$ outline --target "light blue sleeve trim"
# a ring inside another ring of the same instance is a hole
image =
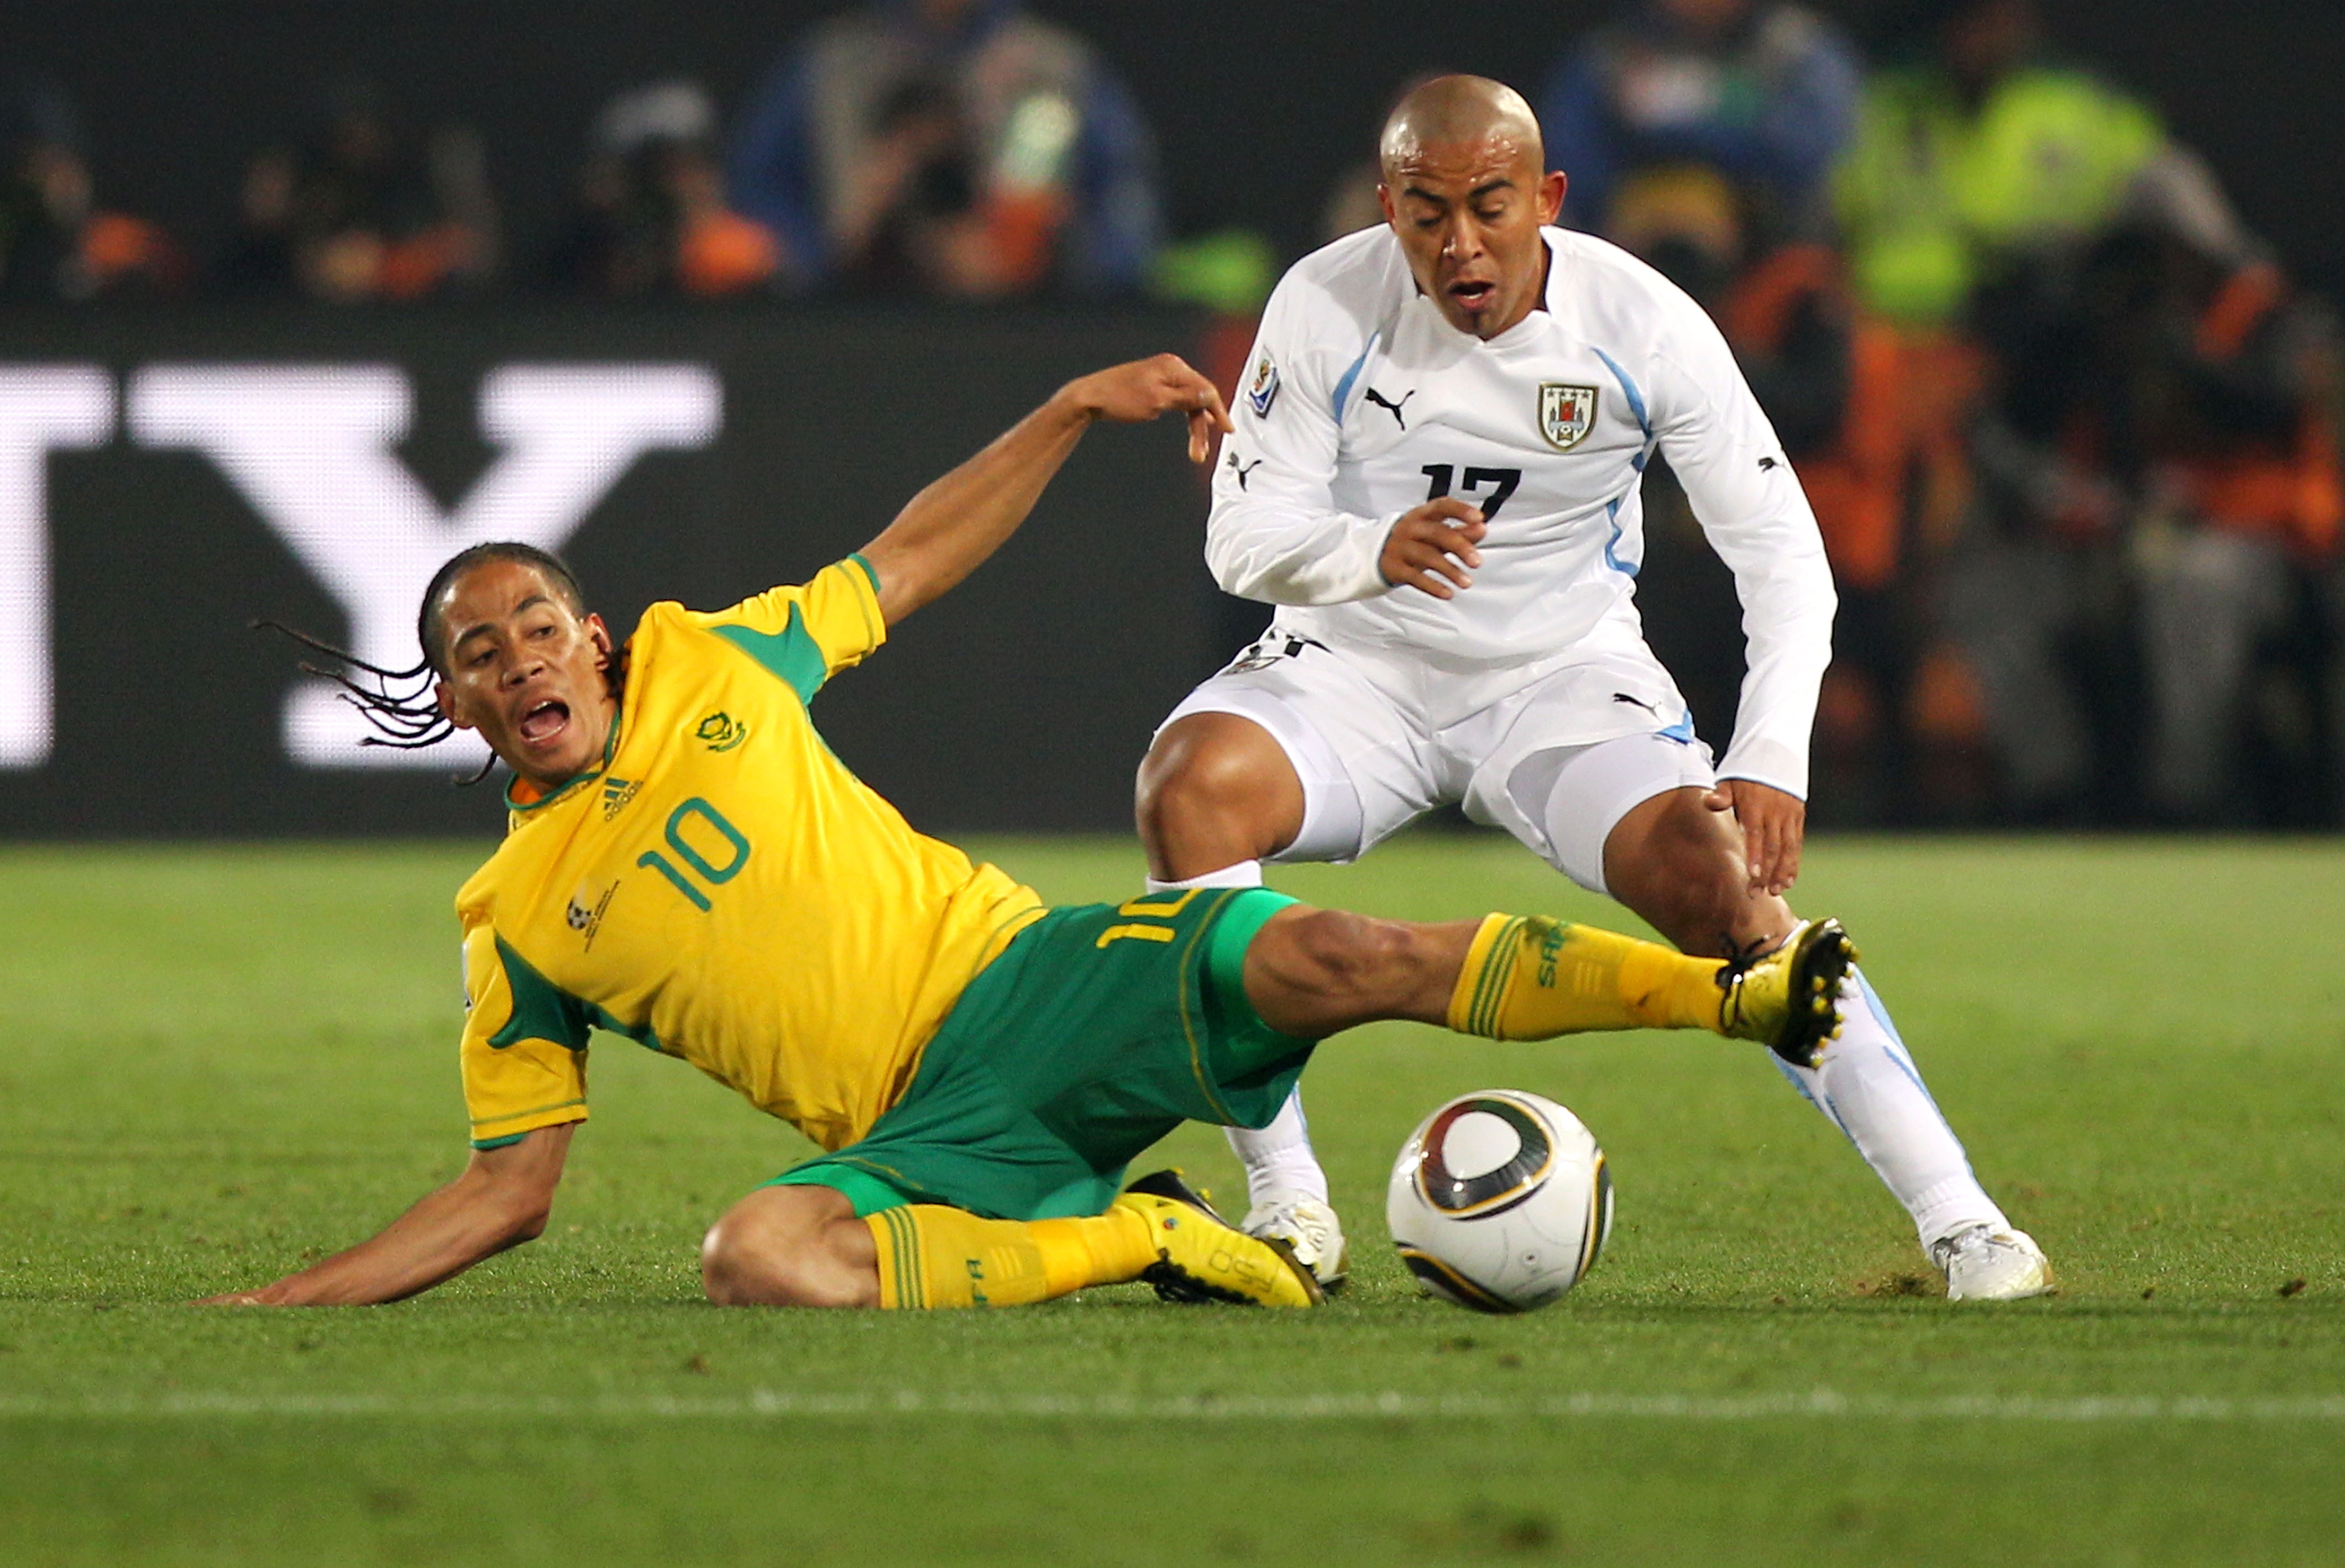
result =
[[[1646,440],[1650,441],[1653,436],[1653,429],[1640,390],[1626,370],[1614,359],[1600,349],[1592,349],[1619,382],[1628,400],[1630,410]]]
[[[1641,477],[1654,448],[1655,438],[1648,410],[1638,386],[1622,366],[1605,351],[1591,345],[1591,349],[1612,374],[1625,395],[1630,412],[1638,423],[1645,443],[1631,462],[1632,470]],[[1612,531],[1604,547],[1604,559],[1608,566],[1634,581],[1642,562],[1625,561],[1619,557],[1616,548],[1625,534],[1617,519],[1619,509],[1625,499],[1625,494],[1608,502],[1607,516]]]
[[[1350,394],[1369,357],[1374,351],[1381,337],[1381,329],[1373,333],[1360,354],[1341,377],[1333,393],[1333,412],[1336,422],[1340,427]]]

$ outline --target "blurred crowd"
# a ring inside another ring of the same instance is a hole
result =
[[[1702,300],[1721,325],[1813,500],[1841,594],[1834,662],[1818,718],[1818,792],[1844,820],[2309,825],[2336,820],[2345,722],[2345,578],[2340,578],[2337,324],[2241,226],[2204,160],[2167,133],[2150,106],[2044,54],[2030,0],[1922,0],[1905,8],[1904,56],[1867,69],[1832,28],[1780,0],[1646,0],[1585,44],[1545,85],[1540,116],[1571,177],[1567,218],[1634,250]],[[1659,641],[1679,641],[1697,714],[1731,709],[1740,652],[1730,589],[1689,571],[1689,593],[1640,595]],[[1652,509],[1656,551],[1689,562],[1701,548],[1681,501]]]
[[[2345,783],[2345,577],[2340,575],[2337,325],[2242,226],[2205,161],[2166,132],[2154,107],[2043,48],[2031,0],[1903,0],[1894,46],[1866,59],[1830,23],[1784,0],[1623,0],[1619,15],[1533,80],[1552,163],[1570,175],[1565,221],[1630,248],[1699,298],[1721,324],[1813,499],[1842,594],[1837,655],[1818,720],[1818,791],[1842,821],[2315,824],[2337,820]],[[793,42],[745,102],[725,111],[693,80],[645,82],[604,105],[583,149],[563,226],[539,257],[507,245],[481,140],[462,126],[410,126],[374,86],[351,81],[325,94],[307,137],[254,152],[241,176],[233,241],[201,265],[157,225],[104,205],[71,101],[53,86],[19,84],[0,105],[0,298],[67,300],[221,295],[395,302],[532,288],[598,298],[843,295],[968,299],[1155,295],[1213,306],[1232,376],[1278,261],[1264,240],[1228,234],[1168,244],[1154,142],[1129,91],[1085,39],[1006,0],[868,0]],[[1665,475],[1651,494],[1648,618],[1708,729],[1723,727],[1740,672],[1739,614]],[[1327,237],[1379,221],[1370,164],[1328,193]]]
[[[68,300],[195,293],[391,302],[536,288],[600,298],[787,296],[828,292],[963,298],[1139,294],[1161,249],[1161,197],[1152,139],[1130,96],[1085,40],[1007,0],[877,0],[820,24],[789,48],[726,124],[707,88],[687,78],[648,82],[615,96],[597,114],[582,153],[563,230],[543,257],[514,256],[504,243],[482,140],[463,125],[413,126],[373,83],[343,81],[322,94],[306,136],[252,154],[241,176],[233,239],[200,269],[157,228],[101,205],[73,106],[52,83],[15,83],[0,109],[0,298]]]

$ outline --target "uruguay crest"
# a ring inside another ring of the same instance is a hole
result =
[[[1539,386],[1538,417],[1541,434],[1558,450],[1570,450],[1583,440],[1594,425],[1599,389],[1594,386],[1548,382]]]

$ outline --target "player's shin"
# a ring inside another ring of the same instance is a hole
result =
[[[1039,1303],[1089,1286],[1132,1281],[1159,1259],[1145,1219],[1127,1209],[1112,1209],[1101,1216],[1027,1222],[989,1219],[947,1206],[919,1205],[884,1209],[864,1219],[877,1242],[880,1307],[892,1310],[1000,1307]]]
[[[1325,1205],[1329,1198],[1327,1179],[1313,1150],[1298,1090],[1291,1094],[1274,1121],[1258,1129],[1232,1127],[1225,1129],[1228,1144],[1244,1168],[1251,1209],[1274,1209],[1301,1199]],[[1153,894],[1196,887],[1252,887],[1263,885],[1261,862],[1249,859],[1190,878],[1172,880],[1148,879],[1147,891]]]
[[[1538,1039],[1577,1031],[1643,1027],[1721,1028],[1724,991],[1716,979],[1722,965],[1599,928],[1541,916],[1493,916],[1487,917],[1469,947],[1448,1007],[1447,1026],[1459,1032],[1503,1039]]]
[[[1879,998],[1859,973],[1851,971],[1841,992],[1842,1033],[1823,1049],[1816,1067],[1803,1068],[1778,1060],[1779,1067],[1798,1089],[1844,1132],[1891,1192],[1910,1212],[1924,1247],[1974,1225],[1986,1224],[1999,1231],[2009,1229],[2008,1221],[1974,1178],[1962,1145],[1934,1102]]]

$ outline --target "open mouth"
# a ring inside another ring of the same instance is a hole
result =
[[[543,746],[558,737],[567,727],[570,718],[570,711],[565,703],[554,699],[546,699],[531,707],[523,713],[515,728],[523,744],[535,747]]]
[[[1460,280],[1451,284],[1447,290],[1449,297],[1466,309],[1475,311],[1484,309],[1494,299],[1496,292],[1495,284],[1485,280]]]

